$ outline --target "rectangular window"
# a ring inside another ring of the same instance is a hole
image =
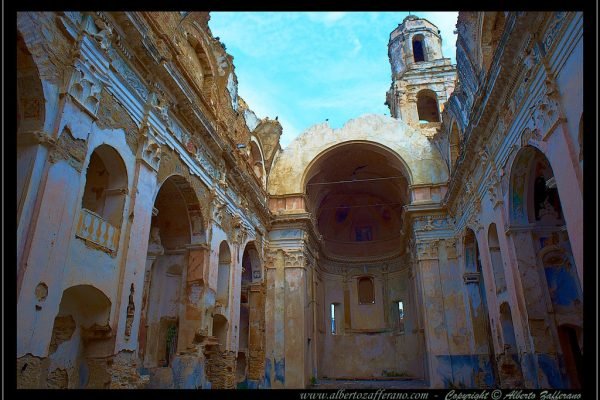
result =
[[[399,301],[397,302],[398,310],[398,323],[399,331],[400,333],[404,333],[404,308],[403,301]]]
[[[330,309],[331,328],[331,332],[332,334],[336,334],[336,330],[335,311],[335,306],[332,302]]]

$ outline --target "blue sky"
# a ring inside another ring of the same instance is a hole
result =
[[[391,84],[391,71],[387,54],[387,45],[390,33],[407,16],[409,12],[211,12],[209,26],[214,36],[219,37],[233,57],[239,85],[239,94],[259,118],[278,118],[283,128],[281,144],[284,148],[297,136],[311,126],[329,120],[330,127],[339,128],[349,120],[368,113],[389,115],[389,109],[384,105],[385,95]],[[455,64],[455,37],[454,33],[458,12],[410,12],[415,15],[428,19],[440,28],[443,41],[443,53]]]

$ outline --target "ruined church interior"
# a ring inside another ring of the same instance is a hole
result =
[[[259,118],[239,95],[232,57],[208,26],[209,12],[19,12],[17,13],[17,161],[16,388],[69,389],[291,389],[332,388],[350,381],[369,381],[369,387],[579,389],[583,387],[583,18],[582,12],[458,12],[456,65],[443,52],[439,27],[417,15],[407,15],[389,35],[387,52],[391,70],[390,90],[380,95],[391,115],[358,115],[336,130],[324,122],[311,126],[284,148],[279,144],[283,129],[277,118]]]

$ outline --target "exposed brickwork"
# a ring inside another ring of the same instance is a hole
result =
[[[134,352],[122,351],[115,356],[112,360],[112,364],[110,367],[111,378],[110,387],[112,389],[127,389],[144,388],[147,383],[148,377],[143,378],[137,371],[138,364]]]
[[[265,294],[264,285],[253,287],[250,293],[250,316],[248,361],[248,379],[253,380],[262,380],[264,374],[265,354]]]
[[[69,316],[57,316],[55,319],[51,340],[49,348],[49,354],[53,354],[57,349],[60,344],[66,341],[70,340],[76,328],[75,322],[72,316],[68,315]]]
[[[89,378],[87,383],[86,388],[97,389],[106,389],[110,387],[111,381],[111,374],[109,369],[108,360],[103,358],[96,359],[86,359],[85,361],[87,364],[89,371]]]
[[[134,121],[125,110],[121,104],[117,102],[113,96],[105,90],[102,90],[101,94],[100,103],[97,115],[98,117],[97,124],[100,129],[122,129],[125,131],[126,141],[133,154],[136,154],[138,145],[138,127]]]
[[[206,374],[207,378],[212,384],[212,388],[217,389],[231,389],[235,388],[236,374],[236,356],[235,352],[227,351],[217,351],[218,347],[213,350],[207,352],[207,367]]]
[[[36,357],[30,354],[26,355],[17,359],[16,371],[17,383],[17,389],[34,389],[46,387],[42,380],[47,374],[47,370],[50,362],[49,359],[45,358]]]
[[[69,382],[67,370],[61,368],[57,368],[52,371],[48,374],[47,383],[48,388],[55,389],[64,389],[68,388],[68,384]]]
[[[70,165],[78,171],[81,172],[87,149],[86,142],[80,139],[75,139],[68,128],[66,128],[59,138],[57,145],[52,149],[50,160],[54,162],[60,159],[66,160]]]

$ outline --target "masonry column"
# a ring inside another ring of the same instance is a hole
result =
[[[116,331],[115,355],[112,364],[111,373],[112,377],[111,388],[128,388],[137,387],[143,383],[136,371],[138,364],[138,356],[136,352],[141,347],[138,341],[140,329],[145,330],[141,327],[142,313],[142,298],[146,281],[146,270],[151,267],[153,260],[148,260],[148,250],[152,253],[149,258],[155,258],[161,252],[149,246],[151,219],[154,212],[153,201],[154,195],[157,185],[157,173],[160,163],[160,151],[156,145],[155,133],[149,125],[143,125],[139,133],[139,145],[137,151],[134,180],[132,188],[129,222],[123,234],[125,238],[123,245],[126,253],[120,266],[119,293],[117,298],[118,304],[118,313]]]
[[[249,294],[249,322],[248,355],[248,388],[261,388],[265,375],[265,357],[266,353],[265,338],[265,286],[263,282],[255,282],[250,285]]]
[[[285,253],[285,321],[284,334],[286,338],[285,345],[285,387],[297,389],[304,388],[307,382],[305,363],[306,363],[305,356],[306,355],[305,346],[307,339],[306,325],[305,320],[308,315],[306,311],[307,276],[306,272],[307,264],[307,258],[302,248]]]
[[[533,377],[536,386],[544,388],[551,387],[562,387],[563,383],[561,378],[557,347],[558,339],[553,337],[555,333],[551,327],[551,321],[547,320],[551,306],[542,288],[547,284],[542,281],[537,263],[534,244],[531,232],[528,228],[511,227],[507,232],[514,246],[519,275],[524,295],[525,305],[527,311],[524,326],[528,327],[531,343],[531,353],[524,350],[521,355],[524,374],[527,370],[537,371],[537,375]]]
[[[280,249],[268,252],[266,267],[266,292],[265,309],[266,313],[265,318],[266,349],[265,372],[265,387],[270,388],[283,388],[285,381],[285,369],[284,346],[285,342],[284,315],[285,287],[284,270],[285,258],[283,250]]]
[[[448,385],[444,380],[453,376],[451,362],[449,355],[449,348],[446,319],[443,302],[442,285],[439,272],[438,250],[439,240],[418,240],[416,244],[417,260],[415,271],[416,278],[422,294],[424,317],[424,329],[427,352],[427,362],[431,388],[443,388]]]

